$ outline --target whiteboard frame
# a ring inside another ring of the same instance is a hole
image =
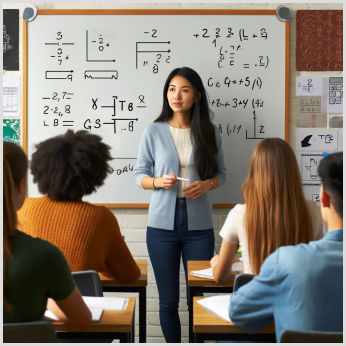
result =
[[[251,9],[37,9],[37,15],[272,15],[276,16],[276,10]],[[23,100],[22,145],[23,149],[27,154],[28,150],[28,86],[28,22],[23,19]],[[285,141],[289,142],[289,108],[290,92],[289,88],[290,84],[290,59],[289,40],[290,28],[289,21],[285,21],[285,28],[285,88]],[[129,203],[125,204],[115,203],[94,203],[110,208],[149,208],[149,203]],[[233,208],[235,204],[213,204],[213,208]]]

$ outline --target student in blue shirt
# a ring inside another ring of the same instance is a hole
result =
[[[281,247],[273,253],[264,261],[259,274],[249,283],[231,295],[229,314],[232,322],[248,333],[252,333],[265,326],[274,318],[277,341],[284,329],[308,330],[317,331],[342,331],[343,325],[343,257],[343,161],[342,152],[330,154],[321,160],[318,170],[321,181],[320,198],[322,217],[328,227],[328,232],[322,239],[305,244]]]
[[[141,188],[153,190],[149,210],[147,233],[147,245],[159,292],[159,309],[161,326],[166,342],[181,342],[181,327],[178,313],[180,260],[182,256],[185,272],[188,260],[210,260],[214,251],[214,237],[212,215],[212,206],[208,196],[208,191],[224,183],[225,179],[225,170],[220,135],[211,121],[206,93],[200,76],[192,69],[185,67],[174,69],[169,75],[164,86],[162,111],[159,117],[145,129],[141,139],[135,171],[136,181]]]

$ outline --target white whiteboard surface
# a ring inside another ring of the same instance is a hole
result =
[[[92,15],[40,15],[40,10],[37,17],[27,25],[27,130],[27,150],[30,159],[35,144],[50,137],[63,133],[68,129],[78,130],[86,128],[102,137],[104,141],[112,147],[114,173],[107,178],[104,185],[94,194],[84,197],[87,201],[115,206],[150,203],[150,191],[144,191],[136,185],[132,170],[135,165],[139,142],[143,130],[159,115],[162,105],[162,92],[164,83],[171,70],[177,67],[187,66],[196,70],[200,75],[209,96],[210,108],[214,114],[213,122],[221,133],[227,176],[225,185],[211,193],[213,204],[228,204],[241,202],[241,185],[247,174],[249,157],[254,147],[263,137],[285,137],[285,125],[287,121],[287,95],[285,74],[288,67],[286,41],[287,24],[278,20],[275,15],[243,14],[203,15],[150,14]],[[31,198],[40,194],[30,175],[28,194]]]

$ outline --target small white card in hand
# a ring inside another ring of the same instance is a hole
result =
[[[204,309],[209,312],[229,322],[231,322],[230,318],[229,317],[229,309],[231,293],[227,295],[223,295],[213,296],[197,300],[197,304],[198,303],[203,306]]]
[[[212,268],[207,268],[207,269],[192,271],[191,272],[192,275],[194,276],[211,279],[214,279],[212,271]],[[232,266],[232,271],[234,272],[238,272],[243,270],[243,263],[241,262],[234,262]]]

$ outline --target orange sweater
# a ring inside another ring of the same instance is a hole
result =
[[[71,271],[94,270],[111,278],[115,278],[120,282],[128,282],[136,280],[140,276],[140,271],[122,237],[118,223],[114,215],[107,208],[84,202],[58,202],[50,200],[47,196],[36,198],[27,198],[23,206],[18,212],[18,228],[29,235],[49,241],[58,247],[62,252],[70,265]]]

